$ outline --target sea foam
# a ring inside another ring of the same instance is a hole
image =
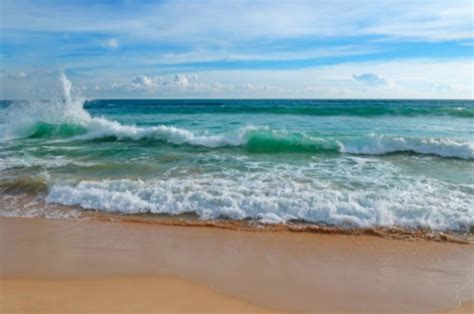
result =
[[[384,163],[375,162],[367,165],[356,165],[337,170],[336,165],[331,166],[319,163],[313,163],[303,167],[269,165],[256,171],[243,173],[233,170],[228,170],[218,174],[205,173],[181,177],[171,177],[149,180],[93,180],[81,181],[75,184],[57,184],[52,187],[47,197],[48,202],[81,207],[87,209],[133,214],[139,213],[172,214],[196,213],[201,219],[229,218],[234,219],[255,219],[267,223],[284,222],[296,220],[347,227],[376,227],[380,226],[414,228],[422,227],[437,230],[454,230],[467,231],[474,223],[474,201],[472,197],[474,186],[467,185],[462,189],[451,184],[433,179],[417,179],[399,174],[396,168]],[[323,172],[323,167],[331,168],[336,179],[338,175],[344,178],[340,185],[316,175]],[[366,186],[362,190],[356,186]],[[336,172],[344,171],[343,175]]]

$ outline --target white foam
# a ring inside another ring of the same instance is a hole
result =
[[[40,168],[57,168],[67,166],[80,166],[82,167],[93,166],[97,164],[92,162],[78,161],[74,160],[65,158],[60,156],[44,158],[40,158],[28,155],[24,155],[22,156],[16,156],[0,157],[0,171],[15,168],[42,167]]]
[[[443,157],[455,157],[465,159],[474,159],[474,142],[439,138],[418,138],[394,137],[372,134],[368,136],[352,140],[340,141],[341,148],[341,152],[357,154],[380,155],[396,152],[413,152],[421,154],[428,154],[437,155]]]
[[[22,194],[14,195],[7,194],[1,195],[0,193],[0,217],[26,217],[30,218],[37,217],[49,219],[80,219],[83,213],[81,210],[70,208],[71,207],[65,208],[64,206],[52,204],[45,204],[43,200],[37,197],[30,197]]]
[[[340,226],[369,227],[377,226],[428,227],[435,230],[465,230],[474,224],[474,186],[462,186],[431,179],[402,176],[388,164],[371,162],[364,164],[354,163],[354,167],[348,166],[354,161],[346,160],[346,167],[341,167],[332,179],[324,179],[321,174],[326,165],[314,162],[306,167],[283,165],[266,166],[262,169],[261,165],[252,172],[242,172],[231,170],[218,174],[201,173],[186,177],[169,177],[147,181],[125,179],[121,180],[84,181],[74,185],[56,184],[51,189],[46,201],[67,205],[78,205],[83,208],[125,213],[155,213],[178,214],[193,212],[203,219],[211,219],[223,216],[234,219],[255,218],[267,223],[283,222],[292,219],[301,219],[312,222],[325,223]]]
[[[4,140],[26,137],[35,132],[34,127],[40,122],[54,125],[67,124],[71,124],[80,125],[86,127],[92,119],[88,112],[83,109],[85,99],[78,95],[72,93],[72,85],[63,72],[60,76],[62,87],[62,99],[51,99],[47,102],[41,101],[36,101],[18,102],[8,108],[4,114],[4,123],[0,128],[0,137]]]
[[[114,136],[118,139],[127,139],[136,140],[147,139],[163,140],[171,143],[180,144],[186,144],[213,147],[229,146],[230,145],[234,146],[242,144],[241,138],[237,135],[225,136],[227,135],[201,135],[184,129],[162,125],[150,127],[139,127],[131,125],[123,125],[118,122],[109,120],[102,118],[93,118],[88,123],[87,127],[89,131],[87,134],[76,136],[75,139],[88,139],[101,138],[110,136]]]

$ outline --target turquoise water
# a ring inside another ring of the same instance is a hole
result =
[[[85,100],[75,96],[69,81],[63,77],[64,89],[62,98],[48,101],[0,102],[0,195],[5,205],[0,211],[0,215],[42,215],[53,205],[71,206],[71,213],[78,208],[105,212],[167,214],[195,213],[202,219],[249,219],[270,223],[298,220],[319,224],[346,227],[376,227],[381,226],[466,231],[474,224],[474,179],[473,174],[474,146],[474,101],[408,100],[121,100]],[[19,196],[24,197],[30,201],[18,201]]]

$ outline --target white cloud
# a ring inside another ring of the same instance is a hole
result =
[[[474,99],[474,62],[469,59],[451,61],[414,59],[385,62],[368,62],[350,63],[309,68],[284,70],[216,70],[199,72],[199,76],[194,73],[188,73],[165,75],[141,75],[131,74],[120,78],[111,72],[107,79],[99,75],[81,77],[69,75],[75,86],[85,86],[83,94],[89,98],[295,98],[432,98]],[[43,72],[28,72],[28,77],[24,79],[15,78],[5,71],[0,71],[0,98],[14,99],[23,98],[27,95],[38,97],[38,89],[45,91],[53,89],[58,85],[57,74],[50,74]],[[354,79],[354,74],[363,78],[365,73],[373,79],[388,83],[370,85]]]
[[[125,89],[132,93],[124,96],[133,97],[140,97],[142,91],[147,96],[186,98],[190,97],[229,98],[450,98],[473,99],[474,93],[472,72],[474,65],[471,60],[446,61],[426,60],[407,60],[405,61],[350,63],[320,67],[290,70],[227,70],[205,71],[200,72],[199,77],[194,74],[182,74],[174,76],[139,76],[132,81],[121,85],[117,84],[111,93]]]
[[[357,81],[365,84],[371,86],[375,86],[388,85],[389,83],[385,78],[378,74],[374,73],[362,73],[364,74],[354,75],[353,74],[352,78]]]
[[[143,75],[140,75],[131,81],[129,87],[135,89],[147,88],[151,88],[157,85],[154,81],[156,81],[154,79]]]
[[[113,94],[118,93],[122,96],[129,97],[157,97],[186,98],[200,97],[205,98],[238,98],[242,97],[246,98],[251,97],[268,97],[268,95],[284,91],[279,87],[261,83],[254,84],[247,82],[222,82],[210,80],[202,80],[195,74],[177,74],[175,75],[155,76],[139,75],[129,82],[123,83],[113,83],[107,88],[100,88]]]
[[[119,44],[117,39],[115,38],[111,38],[102,42],[102,46],[106,48],[113,49],[114,49],[118,48]]]
[[[166,89],[182,89],[193,88],[199,86],[198,78],[197,75],[189,75],[177,74],[173,76],[152,76],[140,75],[135,78],[129,83],[123,84],[118,86],[134,90],[143,90],[154,91]]]

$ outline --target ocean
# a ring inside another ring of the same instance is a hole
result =
[[[99,213],[104,217],[119,215],[143,215],[145,219],[161,215],[202,220],[248,221],[257,225],[299,223],[346,228],[383,228],[423,229],[441,231],[468,232],[474,225],[474,100],[173,100],[87,100],[77,95],[68,79],[63,77],[63,96],[48,100],[0,102],[0,216],[78,219],[89,213]]]

